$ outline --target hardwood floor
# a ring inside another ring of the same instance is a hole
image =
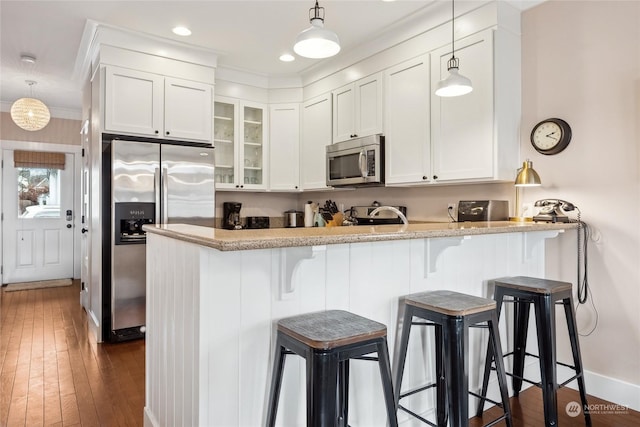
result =
[[[26,291],[2,292],[0,310],[0,426],[142,426],[144,401],[144,340],[118,344],[97,344],[88,332],[85,314],[79,303],[79,283],[75,280],[72,286]]]
[[[97,344],[88,332],[85,314],[79,304],[79,284],[76,280],[72,286],[28,291],[2,292],[0,307],[0,426],[142,426],[144,401],[144,340],[116,344]],[[518,399],[511,399],[514,427],[538,427],[544,425],[540,389],[533,387],[521,393]],[[640,426],[640,413],[630,410],[609,414],[602,408],[596,408],[600,412],[592,413],[593,427],[625,427]],[[565,387],[558,392],[559,427],[584,426],[584,417],[570,417],[564,409],[570,401],[579,401],[578,393]],[[484,423],[492,420],[501,413],[497,407],[484,413]],[[589,405],[605,405],[609,403],[589,396]],[[473,418],[470,427],[482,426],[482,419]],[[503,422],[497,426],[507,425]]]

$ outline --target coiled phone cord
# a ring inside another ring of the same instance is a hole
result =
[[[577,233],[577,251],[578,257],[577,268],[578,304],[576,308],[576,313],[580,304],[585,304],[589,298],[589,290],[588,273],[587,269],[588,265],[588,255],[587,250],[591,232],[588,225],[581,220],[581,213],[578,207],[576,205],[578,226]],[[599,315],[591,295],[591,304],[594,310],[595,316],[595,320],[593,328],[588,332],[583,334],[579,333],[580,336],[589,336],[594,332],[598,325]]]

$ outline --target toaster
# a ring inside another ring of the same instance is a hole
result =
[[[480,200],[476,201],[459,201],[458,206],[458,222],[473,221],[507,221],[509,218],[509,210],[508,201],[504,200]]]

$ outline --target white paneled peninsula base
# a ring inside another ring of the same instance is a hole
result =
[[[270,373],[275,320],[302,313],[330,309],[344,309],[386,324],[393,367],[399,296],[425,290],[448,289],[480,296],[492,296],[487,284],[488,279],[513,275],[544,276],[545,239],[554,237],[574,224],[493,223],[472,223],[412,224],[407,227],[397,226],[278,229],[232,231],[181,225],[147,227],[147,301],[145,426],[239,426],[256,427],[264,425]],[[384,426],[386,418],[377,364],[369,361],[352,361],[349,408],[350,424],[364,426]],[[277,424],[288,427],[305,425],[305,386],[304,361],[296,356],[287,356]],[[412,334],[403,388],[411,389],[431,379],[434,368],[431,330]],[[487,340],[484,329],[471,332],[469,384],[473,388],[478,388]],[[416,412],[430,416],[435,400],[428,393],[402,401]],[[399,422],[410,425],[403,413]]]

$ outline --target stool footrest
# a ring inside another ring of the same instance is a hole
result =
[[[483,426],[484,427],[490,427],[495,425],[499,423],[507,418],[507,415],[505,414],[503,415]]]
[[[406,392],[399,395],[399,399],[424,391],[437,386],[437,383],[433,383],[425,386],[419,387]]]
[[[433,423],[430,421],[424,418],[418,414],[401,405],[398,405],[398,409],[403,411],[411,415],[420,421],[433,427],[438,427],[437,424]]]
[[[498,407],[503,408],[503,404],[500,402],[495,401],[487,397],[482,397],[481,395],[471,391],[469,391],[469,394],[479,399],[483,399],[483,400],[491,403]]]

